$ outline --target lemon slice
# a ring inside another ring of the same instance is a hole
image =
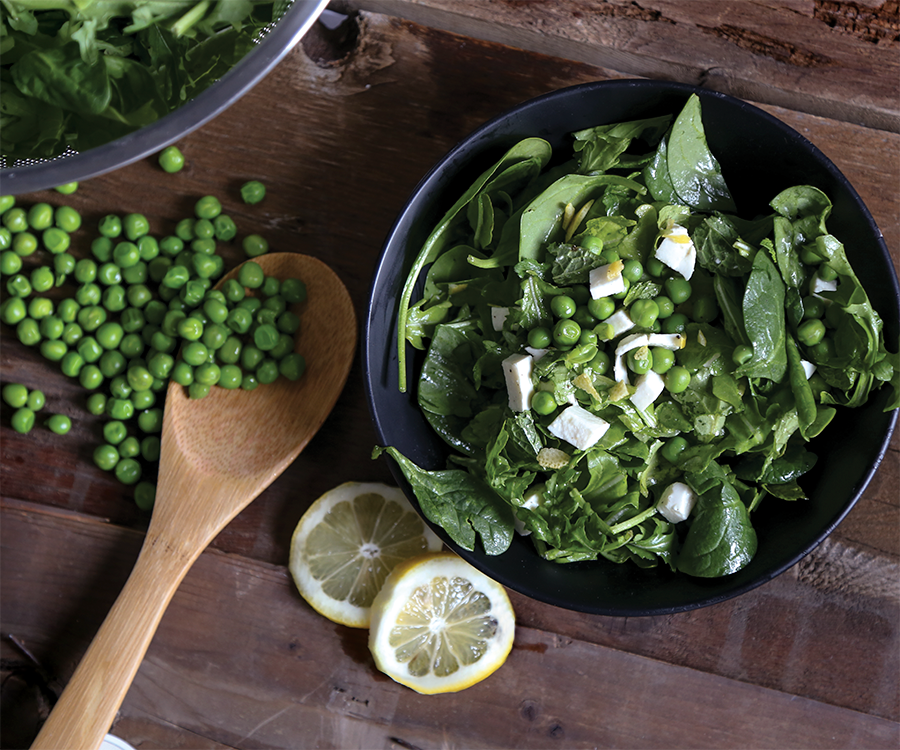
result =
[[[440,550],[442,543],[422,520],[399,489],[382,484],[347,482],[325,493],[312,504],[299,521],[291,539],[289,568],[300,594],[317,611],[334,622],[353,627],[366,628],[369,624],[371,604],[390,571],[401,561],[428,551]]]
[[[421,555],[396,566],[373,603],[369,637],[369,647],[378,668],[396,681],[420,693],[429,694],[456,692],[471,686],[489,676],[504,663],[512,647],[515,628],[515,615],[505,589],[454,554],[445,552]]]

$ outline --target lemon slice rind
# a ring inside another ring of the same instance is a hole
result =
[[[289,569],[299,593],[317,612],[334,622],[350,627],[365,628],[369,626],[371,603],[392,568],[407,557],[441,549],[442,542],[421,519],[402,492],[398,488],[379,483],[346,482],[330,490],[317,499],[302,516],[293,533],[290,546]],[[383,498],[383,508],[389,508],[388,523],[359,521],[354,504],[361,498]],[[332,576],[343,576],[354,582],[354,596],[336,597],[330,588]],[[381,539],[372,541],[370,526],[375,526],[382,535]],[[391,519],[401,519],[404,532],[397,539],[397,523],[391,523]]]
[[[512,648],[515,631],[515,616],[505,588],[453,553],[442,552],[421,555],[401,563],[394,568],[372,605],[369,638],[369,647],[378,668],[397,682],[423,694],[449,693],[466,689],[490,676],[504,663]],[[446,596],[455,606],[445,607],[440,600],[452,584],[454,593]],[[431,636],[431,648],[421,646]]]

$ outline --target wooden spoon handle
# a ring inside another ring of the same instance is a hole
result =
[[[132,572],[121,592],[32,746],[32,750],[97,750],[111,726],[172,596],[196,557],[176,553],[159,537],[148,535]]]

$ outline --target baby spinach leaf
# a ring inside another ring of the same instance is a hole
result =
[[[713,273],[723,276],[743,276],[750,272],[756,249],[742,240],[733,221],[721,214],[714,214],[701,222],[694,230],[692,237],[697,253],[697,262],[704,268]]]
[[[781,382],[787,372],[786,332],[784,307],[785,287],[778,271],[766,252],[758,252],[755,256],[744,294],[742,305],[745,330],[753,349],[753,356],[748,362],[738,368],[734,374],[739,377],[767,378],[775,382]]]
[[[421,509],[427,519],[443,528],[454,542],[466,550],[473,551],[479,537],[485,553],[497,556],[507,550],[512,540],[514,521],[512,509],[482,480],[467,471],[456,469],[432,471],[424,470],[391,446],[374,448],[373,459],[385,452],[395,460],[412,488]]]
[[[594,127],[573,133],[575,153],[580,153],[579,171],[584,174],[595,172],[605,172],[618,165],[619,158],[628,148],[633,140],[641,138],[654,147],[668,128],[671,121],[670,114],[658,117]]]
[[[666,162],[669,178],[679,202],[699,210],[710,211],[734,212],[736,207],[722,175],[720,166],[708,147],[702,121],[700,101],[698,95],[692,95],[673,123],[669,137]]]
[[[724,480],[699,496],[693,514],[693,519],[677,559],[677,569],[686,574],[699,577],[720,577],[736,572],[747,564],[756,553],[758,541],[746,507],[732,484]]]
[[[21,58],[11,68],[12,81],[21,93],[68,111],[90,114],[100,114],[108,107],[112,96],[112,92],[106,66],[103,62],[85,64],[80,55],[77,44],[69,44],[58,48],[34,50]]]

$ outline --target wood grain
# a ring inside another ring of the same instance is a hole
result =
[[[509,665],[477,691],[425,701],[371,673],[362,640],[312,615],[292,591],[285,567],[292,528],[314,498],[344,480],[392,481],[386,462],[369,459],[374,441],[357,361],[332,414],[298,459],[215,539],[172,602],[115,729],[145,747],[275,747],[294,737],[294,746],[347,747],[746,746],[750,736],[762,747],[896,747],[900,704],[900,606],[898,602],[900,434],[863,498],[825,544],[785,575],[736,600],[678,616],[625,620],[581,615],[513,596],[522,635]],[[336,38],[323,33],[306,38],[253,92],[180,144],[189,164],[180,175],[163,175],[151,158],[83,184],[72,197],[49,193],[32,197],[76,206],[90,226],[108,212],[142,210],[159,233],[169,233],[202,194],[218,194],[243,232],[258,231],[277,249],[297,250],[324,260],[344,279],[360,320],[383,239],[411,190],[437,159],[480,123],[522,100],[575,82],[632,77],[636,72],[535,53],[512,37],[501,45],[377,14],[363,13]],[[0,631],[18,637],[39,661],[37,666],[8,640],[3,640],[2,747],[27,747],[46,708],[48,680],[57,689],[68,679],[133,566],[148,518],[134,507],[129,490],[90,463],[101,423],[84,415],[82,391],[2,328],[0,380],[25,382],[48,393],[47,411],[71,414],[76,423],[68,437],[37,429],[23,437],[8,428],[9,409],[0,407],[0,492],[3,496]],[[855,185],[875,217],[900,269],[900,135],[842,119],[842,110],[811,114],[802,98],[777,104],[759,96],[757,102],[822,148]],[[774,23],[767,13],[808,13],[812,3],[747,3],[759,34]],[[861,87],[859,99],[834,90],[820,89],[863,110],[891,97],[889,87]],[[266,202],[249,208],[236,195],[243,180],[262,177],[270,189]],[[760,88],[787,75],[787,63],[760,61],[754,73]],[[649,28],[622,19],[608,22],[608,32]],[[749,58],[725,55],[726,42],[715,42],[728,70]],[[684,71],[662,56],[657,69],[677,78]],[[496,5],[496,23],[510,25],[509,2]],[[700,37],[686,22],[674,26],[676,38],[688,27],[687,44]],[[558,19],[553,8],[544,8],[545,36]],[[893,56],[890,39],[873,43],[880,55]],[[568,680],[585,692],[569,701]]]
[[[774,0],[765,4],[740,0],[645,0],[639,3],[620,0],[349,0],[339,0],[330,6],[346,12],[362,9],[408,19],[427,26],[643,77],[689,82],[747,99],[892,131],[900,130],[900,13],[896,0],[857,3],[837,0]]]

